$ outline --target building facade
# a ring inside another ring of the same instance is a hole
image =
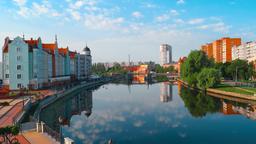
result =
[[[249,62],[255,62],[256,58],[256,42],[248,42],[246,43],[245,43],[239,46],[234,46],[232,49],[232,58],[233,60],[237,59],[246,60]]]
[[[232,61],[232,48],[233,46],[237,46],[241,45],[241,38],[233,38],[225,37],[220,39],[219,39],[211,43],[206,44],[201,46],[201,50],[205,52],[210,58],[214,58],[215,62],[221,62],[223,63]]]
[[[53,85],[60,82],[70,81],[72,75],[73,79],[83,78],[78,74],[82,74],[82,76],[88,78],[91,74],[92,61],[90,51],[91,50],[87,47],[85,54],[81,54],[74,52],[69,51],[69,47],[63,48],[58,48],[57,37],[54,43],[42,43],[41,38],[35,39],[26,40],[20,37],[17,37],[11,40],[7,37],[5,40],[3,48],[2,59],[3,64],[2,66],[3,82],[3,86],[12,90],[17,90],[23,88],[35,89],[39,89],[44,87]]]
[[[160,47],[160,63],[163,67],[164,64],[168,64],[172,62],[172,47],[170,45],[166,44],[161,44]]]
[[[208,56],[209,58],[213,58],[213,44],[211,43],[206,44],[201,46],[201,50],[205,52]]]

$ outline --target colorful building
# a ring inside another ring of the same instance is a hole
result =
[[[182,75],[181,74],[181,66],[185,61],[187,58],[188,57],[180,57],[178,61],[177,72],[178,70],[178,76]]]
[[[11,40],[7,37],[4,43],[2,56],[3,60],[2,70],[3,74],[3,86],[12,90],[17,90],[23,88],[37,89],[52,85],[57,82],[62,81],[70,81],[72,75],[75,79],[79,79],[77,70],[79,69],[82,70],[78,73],[84,76],[85,74],[88,78],[91,73],[91,57],[90,52],[85,54],[81,54],[82,56],[78,53],[69,51],[69,47],[63,48],[59,48],[57,41],[57,36],[54,43],[42,43],[41,38],[35,39],[26,40],[20,37],[17,37]],[[85,61],[83,64],[84,69],[80,69],[81,64],[78,60],[78,57],[84,57]]]
[[[237,46],[241,45],[241,38],[233,38],[225,37],[210,43],[209,43],[205,45],[201,46],[201,50],[205,52],[209,57],[213,57],[216,63],[217,62],[221,62],[223,63],[232,61],[232,48],[233,46]]]
[[[234,46],[232,49],[232,58],[233,60],[237,59],[246,60],[249,62],[255,62],[256,60],[256,42],[248,42],[246,43],[245,43],[239,46]]]
[[[201,46],[201,50],[205,52],[208,56],[209,58],[213,58],[213,44],[211,43],[206,44]]]

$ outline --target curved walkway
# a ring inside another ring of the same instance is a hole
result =
[[[46,134],[42,133],[34,132],[26,132],[22,134],[24,135],[23,136],[32,144],[60,144],[57,142],[52,138]]]

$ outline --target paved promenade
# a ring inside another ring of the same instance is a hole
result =
[[[30,132],[27,132],[23,133],[23,136],[32,144],[60,144],[54,140],[54,139],[50,137],[46,134],[44,133]]]
[[[1,108],[0,111],[1,114],[0,119],[0,127],[4,127],[10,125],[12,125],[14,121],[14,118],[22,111],[23,107],[23,101],[22,99],[18,99],[13,101],[10,103],[10,106],[6,106]]]

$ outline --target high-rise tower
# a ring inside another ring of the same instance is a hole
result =
[[[172,47],[170,45],[166,44],[161,44],[160,47],[160,64],[162,65],[167,64],[172,62]]]

